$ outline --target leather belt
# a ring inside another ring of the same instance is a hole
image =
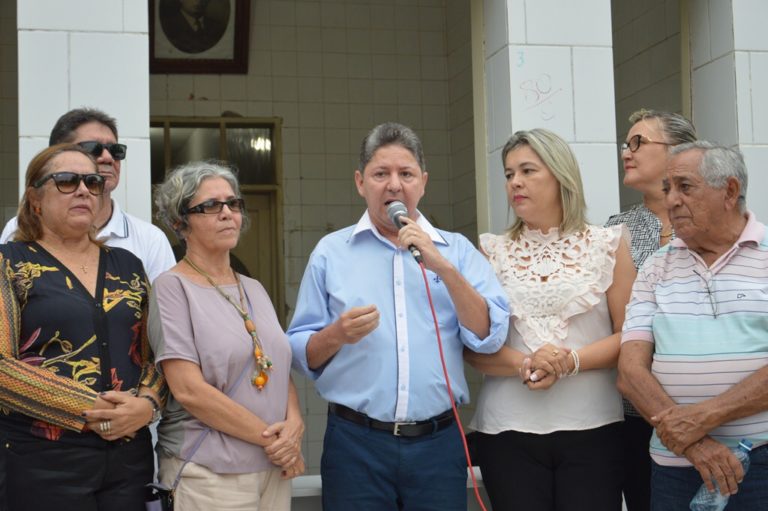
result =
[[[408,438],[417,437],[433,433],[441,430],[453,424],[454,420],[453,412],[450,409],[443,413],[426,420],[410,422],[384,422],[373,419],[364,414],[342,405],[334,403],[329,403],[328,412],[331,414],[356,424],[374,429],[388,432],[394,435]]]

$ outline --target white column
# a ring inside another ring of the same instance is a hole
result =
[[[728,145],[737,145],[743,151],[749,172],[747,204],[764,223],[768,218],[768,205],[763,195],[768,187],[768,68],[768,38],[765,33],[765,20],[768,15],[768,4],[762,0],[696,0],[689,3],[689,18],[691,37],[692,95],[693,119],[701,138]]]
[[[146,2],[130,0],[18,0],[19,165],[20,194],[27,165],[32,156],[47,145],[50,131],[58,117],[70,109],[87,106],[100,109],[117,119],[120,141],[128,145],[127,161],[123,161],[120,184],[114,195],[123,208],[148,220],[151,214],[150,185],[149,118],[148,18]]]
[[[610,0],[538,0],[534,2],[522,0],[484,0],[485,38],[485,83],[488,168],[487,173],[488,224],[493,232],[502,232],[509,222],[500,152],[513,131],[541,127],[556,132],[570,143],[579,160],[591,222],[601,224],[612,214],[619,211],[617,163]]]

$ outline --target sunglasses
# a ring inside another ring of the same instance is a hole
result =
[[[245,207],[245,201],[241,198],[232,198],[225,201],[220,201],[212,199],[203,202],[195,206],[187,208],[183,211],[183,214],[197,213],[208,214],[216,214],[220,213],[225,205],[229,208],[231,212],[239,212],[243,211]]]
[[[75,192],[82,181],[90,193],[97,196],[102,194],[104,189],[105,180],[103,176],[95,173],[91,174],[81,174],[73,172],[55,172],[47,175],[34,183],[32,187],[39,188],[52,179],[58,191],[65,194],[70,194]]]
[[[621,144],[621,150],[622,152],[628,149],[633,153],[637,151],[643,143],[655,144],[668,145],[675,145],[670,143],[664,142],[655,141],[646,136],[638,134],[630,138],[628,141]]]
[[[117,143],[107,144],[103,144],[97,141],[84,141],[77,144],[88,152],[93,156],[97,158],[101,156],[105,148],[108,151],[114,160],[122,160],[126,158],[127,145]]]

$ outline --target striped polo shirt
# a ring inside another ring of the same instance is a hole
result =
[[[678,404],[693,404],[720,395],[732,386],[768,364],[768,242],[765,225],[757,221],[750,211],[746,226],[735,244],[710,267],[680,239],[674,240],[651,256],[642,267],[634,284],[623,329],[622,342],[639,340],[655,343],[651,372],[670,397]],[[733,448],[745,437],[757,446],[768,442],[768,410],[748,417],[723,424],[709,433],[715,439]],[[676,466],[691,466],[686,458],[673,454],[664,447],[654,431],[650,447],[651,456],[659,465]]]

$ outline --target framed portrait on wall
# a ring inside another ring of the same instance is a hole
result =
[[[250,14],[250,0],[149,0],[150,73],[247,73]]]

